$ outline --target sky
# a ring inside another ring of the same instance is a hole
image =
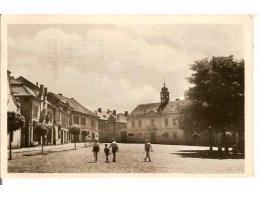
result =
[[[87,108],[93,111],[98,108],[114,110],[121,112],[127,111],[131,112],[138,104],[160,102],[160,91],[164,81],[170,92],[170,100],[178,99],[184,99],[184,93],[190,86],[187,80],[191,73],[190,66],[194,61],[215,56],[225,56],[234,55],[235,59],[240,59],[244,57],[243,46],[243,27],[239,25],[181,24],[156,24],[152,25],[130,24],[85,24],[77,25],[73,24],[57,25],[30,25],[14,24],[8,26],[8,68],[14,77],[23,76],[34,83],[38,82],[45,85],[50,92],[61,93],[65,96],[74,98]]]

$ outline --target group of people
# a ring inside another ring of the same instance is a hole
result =
[[[106,160],[105,162],[109,163],[110,161],[109,162],[110,149],[112,150],[113,160],[111,161],[116,162],[116,155],[119,151],[119,148],[117,142],[113,139],[109,147],[108,144],[105,144],[104,151],[104,155],[105,153]],[[150,144],[147,138],[145,141],[144,148],[146,155],[144,159],[145,162],[151,162],[150,152],[154,151],[153,150],[151,144],[151,142]],[[94,155],[94,159],[96,163],[98,159],[98,154],[100,150],[100,146],[98,142],[95,138],[92,151]]]

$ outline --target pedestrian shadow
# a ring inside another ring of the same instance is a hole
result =
[[[245,159],[244,154],[239,153],[236,155],[231,154],[231,153],[228,155],[224,154],[226,153],[224,152],[221,154],[217,151],[210,152],[209,150],[180,150],[174,153],[170,153],[170,154],[174,154],[179,156],[183,158],[193,158],[210,159]]]
[[[94,161],[93,161],[89,161],[86,163],[98,163]]]
[[[43,155],[48,155],[49,153],[48,152],[44,152],[43,154],[40,152],[37,152],[33,153],[27,153],[22,155],[25,156],[30,156]]]

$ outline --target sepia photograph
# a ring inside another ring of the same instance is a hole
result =
[[[1,40],[5,46],[1,73],[5,75],[5,94],[6,110],[0,114],[6,117],[6,127],[1,127],[1,168],[7,171],[2,174],[22,176],[47,174],[46,176],[64,174],[72,175],[124,174],[190,176],[252,176],[252,19],[251,15],[7,15],[2,22]]]

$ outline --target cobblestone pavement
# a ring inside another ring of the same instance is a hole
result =
[[[117,162],[104,163],[105,157],[103,151],[104,144],[101,144],[101,150],[98,157],[98,162],[93,162],[94,160],[90,145],[84,148],[84,144],[77,144],[77,150],[73,150],[75,144],[68,144],[66,145],[49,147],[45,148],[45,154],[41,156],[39,147],[28,149],[29,150],[23,149],[13,151],[13,160],[8,161],[8,171],[18,173],[91,173],[163,173],[167,172],[174,173],[195,173],[199,174],[208,173],[244,173],[244,160],[241,156],[225,158],[221,158],[207,155],[208,147],[172,145],[153,145],[154,152],[151,152],[152,162],[144,162],[144,149],[143,144],[119,144],[120,151],[118,154]],[[110,155],[110,160],[113,158]]]

